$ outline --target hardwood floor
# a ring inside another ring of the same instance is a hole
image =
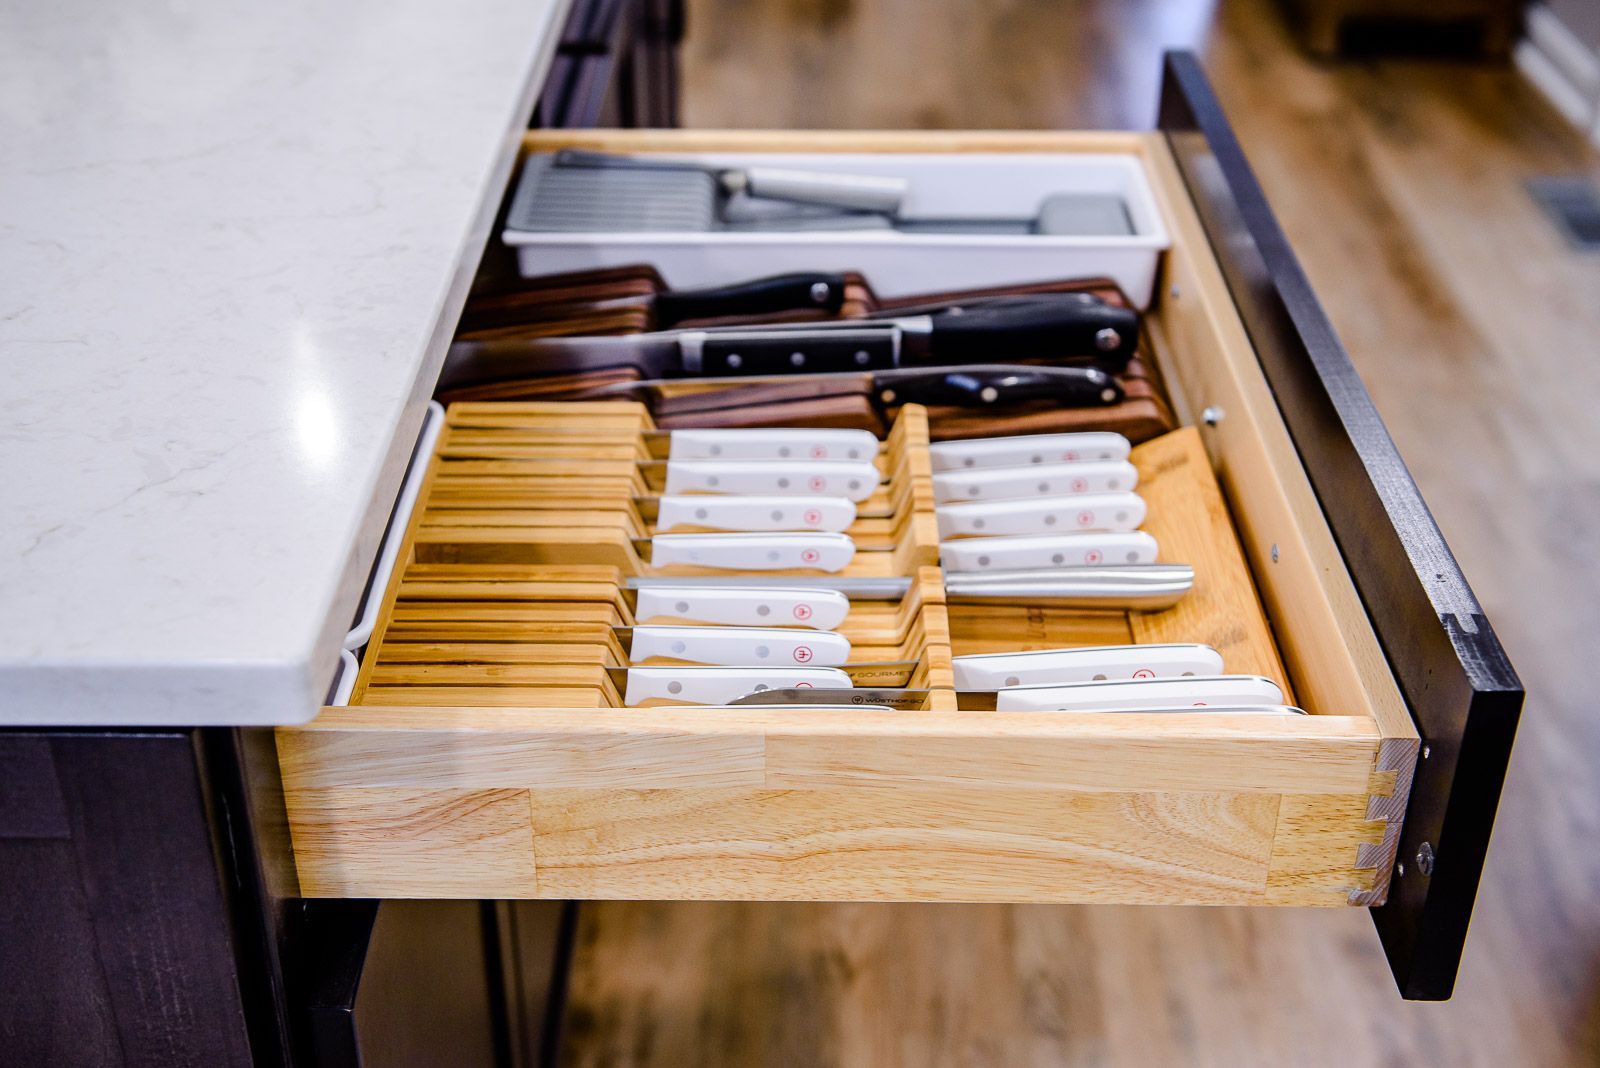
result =
[[[1163,46],[1198,47],[1275,208],[1530,692],[1457,995],[1446,1005],[1400,1002],[1364,912],[974,906],[615,904],[588,907],[581,927],[568,1022],[567,1065],[705,1065],[1600,1064],[1600,732],[1589,673],[1600,614],[1600,260],[1570,252],[1522,190],[1534,174],[1600,172],[1600,160],[1509,70],[1439,63],[1312,64],[1295,50],[1267,0],[1213,4],[1009,2],[934,5],[924,0],[695,0],[685,53],[687,126],[910,127],[1149,126]]]

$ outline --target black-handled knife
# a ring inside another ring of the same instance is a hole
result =
[[[951,307],[925,314],[883,319],[670,331],[621,336],[461,341],[452,344],[440,382],[442,389],[531,377],[574,374],[624,367],[636,367],[644,378],[740,376],[882,370],[971,363],[1032,360],[1091,365],[1117,372],[1126,366],[1136,345],[1137,313],[1097,301],[1083,302],[1078,294],[1047,294],[1022,300]]]
[[[1097,368],[1069,366],[984,364],[937,368],[898,369],[867,373],[820,374],[807,376],[739,377],[701,379],[699,383],[719,389],[693,394],[698,398],[725,397],[721,406],[770,403],[830,395],[830,383],[842,381],[854,385],[867,379],[874,403],[883,408],[909,403],[977,408],[1000,408],[1031,401],[1049,401],[1063,407],[1096,407],[1113,405],[1124,399],[1125,393],[1116,378]],[[613,383],[588,394],[589,399],[615,396],[649,400],[658,388],[678,379],[646,379]],[[744,401],[744,391],[782,384],[786,395]],[[815,393],[793,393],[798,387],[809,387]]]
[[[875,399],[883,406],[911,403],[979,408],[1002,408],[1031,401],[1050,401],[1064,407],[1092,407],[1113,405],[1124,399],[1124,391],[1114,377],[1097,367],[1042,366],[985,366],[929,370],[884,372],[874,376]]]
[[[760,315],[798,310],[817,311],[834,314],[842,307],[845,295],[845,278],[838,274],[805,272],[777,275],[725,286],[701,289],[664,291],[654,297],[654,312],[657,326],[663,329],[673,327],[687,320]]]

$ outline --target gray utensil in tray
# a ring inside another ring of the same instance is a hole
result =
[[[830,212],[893,214],[906,194],[908,184],[902,179],[768,168],[712,168],[685,162],[565,150],[528,158],[506,221],[511,229],[538,232],[708,231],[722,228],[722,208],[730,198],[784,202]]]
[[[713,168],[692,163],[571,150],[528,157],[505,222],[509,229],[528,232],[774,232],[896,230],[909,233],[1086,236],[1132,236],[1135,232],[1125,201],[1117,194],[1061,193],[1044,197],[1036,214],[1028,217],[897,217],[909,184],[903,179],[769,168]]]
[[[1132,236],[1136,233],[1125,200],[1115,193],[1057,193],[1044,198],[1036,215],[1029,217],[916,217],[896,219],[894,225],[903,232],[950,234],[1030,234],[1060,236]]]

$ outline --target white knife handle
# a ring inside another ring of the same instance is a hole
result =
[[[937,508],[938,525],[941,538],[969,536],[1030,535],[1090,531],[1108,531],[1123,532],[1135,530],[1142,524],[1146,515],[1146,505],[1142,498],[1133,493],[1108,493],[1028,498],[943,504]]]
[[[1010,653],[957,656],[952,659],[956,686],[960,689],[1001,689],[1009,687],[1137,679],[1220,675],[1223,670],[1223,657],[1213,648],[1200,644],[1148,644],[1138,645],[1077,648]]]
[[[721,705],[758,690],[786,688],[848,688],[852,686],[849,675],[835,668],[775,668],[691,667],[629,668],[623,703],[631,707],[653,700],[706,705]]]
[[[1156,539],[1143,532],[1110,532],[1033,536],[1016,536],[966,539],[941,542],[940,561],[947,571],[970,572],[1104,565],[1146,564],[1155,562],[1159,549]]]
[[[817,533],[667,534],[652,538],[652,565],[686,564],[735,571],[765,571],[802,569],[836,573],[848,565],[855,553],[854,541],[846,534],[821,532]]]
[[[759,429],[684,429],[671,432],[669,460],[755,460],[872,461],[878,451],[878,439],[868,431],[852,429],[763,428]]]
[[[935,499],[938,504],[972,500],[990,501],[1014,498],[1128,492],[1137,486],[1138,470],[1128,461],[1105,461],[1091,463],[1018,466],[942,472],[932,475]]]
[[[847,664],[851,650],[850,640],[836,633],[759,627],[707,626],[635,626],[632,631],[630,658],[635,665],[657,656],[707,665],[778,667],[804,666],[831,667]]]
[[[1277,706],[1283,705],[1283,694],[1276,684],[1259,676],[1214,676],[1207,678],[1174,678],[1002,689],[997,694],[996,711],[1137,711],[1143,709],[1172,709]]]
[[[1120,434],[1109,432],[1076,433],[1032,435],[940,442],[932,444],[929,449],[932,467],[935,472],[972,468],[988,468],[1027,465],[1126,460],[1131,450],[1129,439]]]
[[[866,461],[668,461],[665,494],[702,493],[747,495],[820,496],[841,496],[859,503],[869,497],[880,481],[880,475],[875,465]]]
[[[659,497],[655,531],[664,532],[680,526],[700,526],[732,531],[760,532],[769,531],[810,531],[843,532],[854,522],[857,513],[854,502],[842,497],[780,496],[718,496],[706,494]]]
[[[820,589],[782,589],[718,587],[664,587],[652,586],[636,590],[635,619],[642,623],[660,619],[689,620],[707,624],[758,626],[795,626],[830,631],[840,626],[849,613],[850,601],[839,591]]]

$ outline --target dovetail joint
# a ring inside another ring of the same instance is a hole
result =
[[[1374,768],[1375,773],[1394,772],[1396,776],[1394,788],[1389,795],[1370,795],[1366,816],[1369,821],[1385,822],[1385,831],[1380,844],[1361,844],[1357,849],[1356,868],[1375,870],[1374,883],[1370,889],[1351,889],[1348,900],[1352,906],[1374,906],[1384,904],[1398,852],[1399,841],[1420,743],[1414,739],[1393,738],[1380,741]]]

